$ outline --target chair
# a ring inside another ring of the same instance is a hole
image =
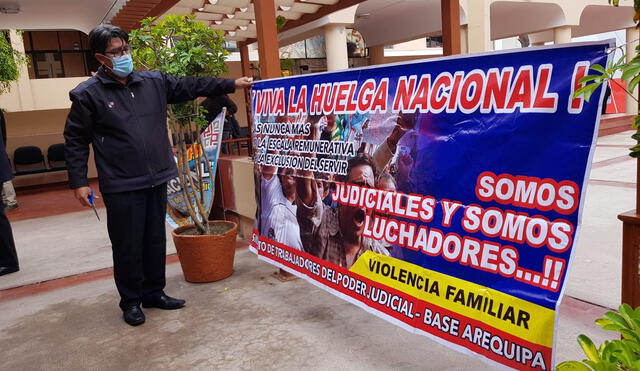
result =
[[[65,151],[65,147],[63,143],[56,144],[50,145],[47,151],[47,158],[49,165],[49,170],[51,171],[66,170]]]
[[[18,147],[14,152],[14,164],[16,172],[15,173],[16,176],[23,175],[40,173],[48,171],[42,152],[37,146],[24,146],[22,147]]]

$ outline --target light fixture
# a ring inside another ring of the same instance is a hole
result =
[[[280,7],[279,5],[280,10],[285,11],[285,12],[291,10],[291,6],[280,5]]]
[[[221,20],[214,20],[214,22],[216,25],[220,25],[224,22]]]
[[[213,5],[216,5],[217,4],[219,0],[208,0],[209,3]]]
[[[204,11],[205,8],[203,7],[196,9],[200,12]]]
[[[246,7],[242,8],[239,8],[239,10],[243,13],[247,12],[248,8]]]
[[[249,22],[252,22],[250,23],[255,25],[256,24],[256,20],[254,19],[253,19]]]
[[[233,19],[235,16],[235,14],[226,14],[226,17],[230,19]]]
[[[0,13],[7,14],[16,14],[20,13],[20,8],[18,4],[15,4],[11,3],[9,4],[0,4]]]
[[[248,27],[246,26],[239,26],[239,29],[243,31],[246,31]]]
[[[236,35],[236,31],[230,31],[228,32],[229,36],[230,36],[232,37]]]

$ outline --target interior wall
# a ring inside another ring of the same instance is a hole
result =
[[[6,112],[5,117],[7,124],[7,152],[13,166],[13,154],[16,148],[23,146],[35,146],[39,147],[46,159],[48,147],[53,144],[64,142],[63,133],[64,127],[69,109],[56,109],[52,110],[44,110],[13,112]],[[21,187],[42,184],[61,182],[68,181],[66,170],[46,173],[19,176],[13,179],[14,187]],[[97,177],[97,173],[92,154],[89,160],[88,177]]]

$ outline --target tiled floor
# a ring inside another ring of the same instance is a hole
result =
[[[88,210],[75,199],[73,191],[69,189],[68,184],[56,184],[37,187],[31,187],[23,190],[19,189],[16,191],[19,208],[7,212],[8,219],[12,222],[29,219],[62,214],[79,211]],[[99,194],[97,180],[92,180],[89,186],[99,195],[96,199],[96,206],[100,208],[105,206]]]

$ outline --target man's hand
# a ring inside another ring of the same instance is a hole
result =
[[[89,200],[89,196],[91,192],[91,191],[90,187],[81,187],[74,189],[75,196],[83,206],[90,206]]]
[[[253,80],[253,78],[247,77],[242,77],[235,80],[235,85],[236,89],[241,88],[247,88],[251,87]]]

